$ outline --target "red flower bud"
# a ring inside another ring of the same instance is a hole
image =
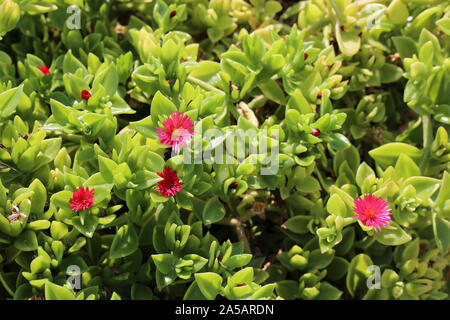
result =
[[[317,99],[321,99],[322,98],[322,94],[320,91],[317,95]]]
[[[230,185],[230,188],[235,189],[238,187],[238,183],[234,182]]]
[[[316,128],[315,127],[312,131],[313,136],[318,137],[320,136],[320,130]]]
[[[86,101],[90,100],[88,99],[93,95],[87,90],[82,90],[81,95],[82,99]]]
[[[177,12],[174,10],[170,12],[170,18],[173,18],[176,14]]]
[[[308,57],[309,56],[308,53],[304,53],[304,59],[305,61]]]
[[[41,66],[37,68],[45,75],[51,74],[50,73],[50,71],[47,66],[43,65],[45,66]]]

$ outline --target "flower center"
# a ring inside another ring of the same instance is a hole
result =
[[[182,129],[176,129],[172,132],[171,137],[172,140],[174,141],[178,141],[180,137],[181,137],[187,133],[187,130],[180,128]]]
[[[368,209],[365,213],[366,217],[370,219],[371,218],[375,217],[375,215],[376,215],[374,210],[370,209]]]

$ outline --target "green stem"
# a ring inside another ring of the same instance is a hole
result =
[[[324,18],[306,28],[305,34],[305,38],[315,33],[315,32],[331,22],[331,18],[327,16],[327,17]]]
[[[248,107],[251,109],[256,109],[261,107],[269,100],[263,95],[258,95],[260,96],[256,96],[252,101],[248,103]]]
[[[423,117],[422,115],[423,136],[423,156],[422,160],[421,169],[423,175],[425,171],[429,160],[431,144],[433,139],[432,126],[431,120],[429,115],[424,115]]]
[[[14,297],[14,293],[10,288],[6,282],[3,276],[3,272],[0,272],[0,284],[1,282],[3,286],[8,293],[9,295],[10,293],[11,297]]]
[[[241,221],[235,218],[232,218],[229,223],[235,227],[237,236],[240,242],[241,241],[242,242],[244,247],[243,250],[246,253],[251,253],[250,245],[244,229],[242,225]]]
[[[188,81],[198,85],[204,89],[208,91],[211,91],[221,95],[224,95],[225,93],[219,89],[199,79],[189,75],[187,78]]]
[[[333,7],[337,15],[337,18],[340,23],[341,23],[341,20],[342,14],[336,4],[333,0],[329,0],[329,1]]]

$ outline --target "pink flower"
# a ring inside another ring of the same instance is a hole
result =
[[[182,113],[179,112],[175,113],[171,113],[170,117],[166,119],[163,123],[163,128],[156,127],[160,141],[165,145],[171,145],[177,154],[180,150],[180,146],[186,146],[188,141],[193,138],[192,137],[195,131],[191,128],[195,125],[190,118]]]
[[[354,201],[355,205],[354,210],[356,214],[352,217],[358,219],[366,226],[370,226],[374,228],[376,232],[381,231],[380,227],[384,227],[390,223],[391,219],[390,215],[392,214],[388,203],[382,199],[374,196],[373,194],[367,194],[363,199],[360,197]]]
[[[159,181],[157,186],[155,188],[159,193],[168,198],[172,195],[173,196],[175,196],[177,192],[181,191],[183,183],[181,182],[180,181],[177,175],[176,171],[173,170],[169,167],[165,167],[165,169],[161,172],[157,173],[163,180]]]
[[[85,210],[92,206],[93,206],[94,200],[93,201],[94,188],[90,191],[88,187],[82,188],[84,187],[80,187],[73,193],[73,197],[70,200],[70,205],[73,211]]]
[[[47,66],[43,65],[44,66],[36,67],[45,75],[51,74],[50,73],[50,71]]]

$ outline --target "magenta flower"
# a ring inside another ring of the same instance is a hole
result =
[[[165,167],[163,171],[163,172],[156,173],[164,180],[160,180],[155,188],[159,193],[168,198],[172,195],[173,196],[175,196],[177,192],[181,191],[183,183],[181,182],[180,181],[177,175],[176,171],[173,170],[169,167]]]
[[[166,119],[163,123],[163,128],[156,127],[156,129],[159,134],[157,135],[160,140],[162,144],[171,146],[177,154],[180,150],[180,146],[186,146],[188,141],[193,138],[192,137],[195,131],[191,128],[195,125],[190,118],[182,113],[179,112],[175,113],[171,113],[170,117]]]
[[[69,200],[72,210],[76,212],[80,210],[85,210],[92,206],[93,206],[94,201],[93,196],[94,192],[94,188],[90,191],[88,187],[82,188],[84,187],[80,187],[73,193],[73,197]]]
[[[376,232],[381,231],[380,227],[384,227],[390,223],[391,219],[390,215],[392,214],[388,203],[381,198],[376,197],[372,194],[367,194],[362,200],[361,196],[356,200],[354,201],[355,207],[353,208],[356,214],[352,217],[358,219],[366,226],[370,226],[374,228]]]

